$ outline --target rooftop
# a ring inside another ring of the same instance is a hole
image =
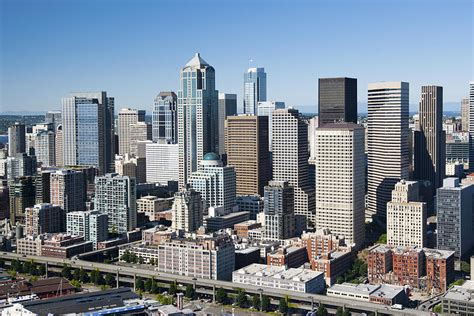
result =
[[[379,285],[361,284],[343,283],[341,284],[336,284],[330,287],[329,290],[356,294],[374,296],[386,298],[393,298],[397,296],[401,291],[404,291],[404,287],[400,286],[387,285],[385,284]]]
[[[193,67],[200,68],[203,66],[211,66],[202,58],[201,57],[199,53],[196,53],[192,59],[185,65],[185,69],[187,67]]]
[[[474,281],[467,281],[461,286],[454,286],[447,291],[444,295],[443,298],[453,300],[464,301],[468,301],[472,303],[474,303]]]
[[[291,268],[287,269],[283,266],[270,266],[263,264],[252,264],[240,269],[233,272],[233,274],[238,274],[251,275],[259,277],[263,277],[279,279],[283,279],[302,282],[307,282],[325,273],[302,268]]]

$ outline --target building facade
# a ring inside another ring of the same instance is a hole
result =
[[[409,98],[409,84],[405,82],[382,82],[369,84],[368,91],[368,172],[367,217],[377,217],[386,218],[386,205],[390,200],[392,191],[396,183],[402,179],[408,179],[409,173],[409,155],[408,140],[409,130],[408,126]]]
[[[206,153],[215,152],[218,146],[218,92],[215,88],[215,72],[214,68],[201,58],[198,53],[181,69],[180,76],[180,89],[178,92],[178,133],[179,155],[179,183],[180,187],[184,187],[192,173],[198,169],[199,162]]]
[[[161,92],[154,98],[154,106],[152,116],[152,138],[154,142],[161,142],[177,144],[178,140],[178,127],[177,104],[177,95],[173,92]]]
[[[282,240],[294,237],[296,228],[295,227],[294,202],[294,189],[287,182],[279,181],[270,181],[268,186],[265,187],[264,200],[264,212],[265,216],[264,235],[264,240]]]
[[[179,167],[178,163],[179,155],[179,145],[170,143],[146,143],[146,182],[157,183],[163,185],[167,185],[168,181],[179,181]]]
[[[316,176],[316,227],[320,229],[328,228],[333,234],[343,236],[348,244],[353,244],[361,246],[365,238],[365,221],[364,217],[365,197],[365,156],[364,147],[365,135],[364,128],[353,123],[345,123],[328,123],[315,130],[315,143],[316,147],[314,160]]]
[[[47,203],[43,203],[41,204],[37,204],[33,207],[29,207],[25,209],[25,232],[27,236],[37,236],[44,233],[57,233],[63,231],[65,218],[63,210],[58,206]]]
[[[60,206],[65,212],[76,211],[84,211],[86,207],[86,180],[83,173],[79,171],[67,169],[62,169],[55,172],[51,173],[50,180],[50,184],[51,204]]]
[[[56,161],[55,138],[55,133],[52,131],[46,131],[42,130],[36,134],[35,145],[35,154],[38,162],[44,167],[51,167],[56,165]]]
[[[318,112],[319,126],[327,123],[344,122],[351,122],[357,124],[357,79],[343,77],[341,78],[320,78],[319,81],[318,106]]]
[[[309,156],[308,147],[308,131],[307,126],[304,121],[300,118],[298,110],[292,109],[281,109],[273,111],[273,126],[272,130],[273,148],[272,166],[273,172],[273,180],[278,181],[287,181],[294,189],[294,204],[295,214],[306,216],[308,222],[315,223],[315,193],[309,182],[308,163]]]
[[[218,93],[218,103],[219,137],[219,141],[218,145],[219,151],[219,155],[223,156],[226,152],[225,139],[225,122],[227,118],[232,116],[237,115],[237,94]]]
[[[128,108],[122,108],[118,114],[118,130],[119,150],[118,154],[121,155],[127,154],[131,154],[130,149],[131,138],[131,134],[134,129],[131,125],[136,123],[145,121],[145,110],[140,110]]]
[[[97,243],[108,239],[108,217],[106,213],[102,213],[98,211],[86,211],[82,212],[81,211],[77,212],[71,212],[66,214],[66,228],[67,234],[74,236],[82,236],[87,241],[91,241],[93,244],[93,249],[97,249]]]
[[[126,233],[136,228],[137,224],[136,199],[136,179],[125,176],[119,176],[117,173],[107,174],[107,175],[95,178],[95,207],[97,211],[108,214],[108,228],[109,232],[120,233]]]
[[[226,134],[227,146],[227,164],[235,168],[236,178],[236,191],[238,195],[252,195],[256,194],[263,195],[263,191],[265,186],[271,178],[271,163],[268,140],[268,117],[264,116],[246,115],[240,115],[238,116],[232,116],[227,118]]]
[[[244,95],[243,106],[244,114],[248,114],[253,115],[257,114],[257,106],[258,102],[262,101],[266,101],[266,74],[264,68],[249,68],[245,74],[244,72]]]
[[[18,122],[8,128],[8,156],[14,156],[20,153],[26,153],[26,129],[25,125]]]
[[[284,102],[276,101],[261,101],[263,102],[258,102],[257,107],[257,115],[260,116],[267,116],[268,118],[268,129],[269,141],[268,139],[269,146],[269,150],[271,153],[272,149],[272,129],[273,123],[272,125],[273,112],[278,109],[285,109],[285,104]]]
[[[185,232],[193,232],[203,225],[203,211],[204,203],[201,197],[200,193],[192,189],[186,189],[179,192],[175,193],[174,200],[172,207],[172,226],[173,230],[181,230]]]

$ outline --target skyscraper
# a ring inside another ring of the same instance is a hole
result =
[[[415,181],[408,181],[402,180],[396,184],[392,193],[392,197],[391,201],[387,203],[387,244],[396,247],[417,247],[421,248],[425,246],[426,238],[427,204],[420,201],[419,186],[419,182]]]
[[[152,134],[153,141],[157,142],[161,141],[173,143],[178,143],[178,127],[177,104],[177,95],[173,92],[161,92],[154,98],[154,106],[152,114]]]
[[[111,173],[95,178],[95,206],[97,211],[108,214],[108,228],[109,232],[119,233],[125,233],[136,228],[137,224],[136,199],[136,182],[135,178],[130,178],[126,176],[121,176],[115,173]]]
[[[273,111],[273,126],[272,130],[273,148],[273,159],[272,164],[274,181],[286,181],[294,188],[295,210],[295,214],[300,215],[305,215],[308,222],[314,223],[315,219],[315,195],[314,188],[311,187],[308,176],[308,160],[309,156],[308,149],[308,129],[306,124],[300,117],[298,110],[294,109],[281,109]]]
[[[174,200],[172,207],[172,230],[182,230],[185,232],[193,232],[203,225],[203,202],[201,198],[201,194],[195,190],[188,188],[187,188],[175,193]]]
[[[188,180],[190,187],[201,194],[204,204],[204,212],[207,216],[209,208],[214,208],[219,215],[225,215],[233,212],[236,208],[236,177],[234,167],[230,166],[223,166],[222,162],[216,153],[207,153],[200,162],[199,169],[190,176]]]
[[[56,130],[55,135],[55,162],[56,166],[61,167],[63,166],[63,136],[62,125],[59,125]]]
[[[227,119],[226,135],[227,149],[227,163],[235,168],[236,178],[236,189],[238,195],[251,195],[258,194],[263,196],[265,186],[271,178],[271,165],[270,154],[268,148],[268,116],[245,115],[232,116]]]
[[[30,176],[16,178],[9,182],[10,221],[10,223],[14,226],[17,222],[24,223],[25,209],[34,205],[35,203],[35,195],[34,178]]]
[[[84,211],[86,208],[85,201],[86,203],[86,181],[83,173],[79,171],[62,169],[51,174],[50,185],[51,204],[60,206],[65,212],[78,211]]]
[[[357,124],[357,79],[344,77],[339,78],[319,78],[318,110],[319,124],[320,126],[327,123],[342,122],[352,122]]]
[[[128,108],[124,108],[119,111],[118,117],[118,128],[119,150],[119,155],[130,154],[131,135],[134,129],[132,125],[138,122],[145,122],[145,111]]]
[[[294,237],[295,231],[294,197],[293,188],[286,181],[270,181],[267,187],[265,187],[264,200],[265,232],[264,239],[269,240],[281,240]]]
[[[414,178],[418,180],[427,180],[431,182],[431,187],[435,189],[441,186],[445,175],[446,157],[446,149],[445,147],[446,135],[443,129],[443,88],[438,86],[422,86],[421,98],[419,112],[419,130],[415,131],[414,144]]]
[[[54,110],[52,111],[47,111],[47,113],[45,115],[45,122],[47,123],[51,123],[53,126],[52,130],[55,131],[57,130],[58,126],[62,124],[62,112],[60,111]]]
[[[129,140],[129,152],[132,156],[139,157],[138,143],[141,141],[152,140],[152,125],[148,123],[144,122],[138,122],[130,125]]]
[[[461,125],[462,131],[468,131],[469,129],[469,97],[464,97],[466,98],[462,98],[461,103]]]
[[[7,166],[7,179],[12,180],[19,177],[30,176],[34,176],[36,173],[36,165],[37,163],[36,156],[29,156],[25,153],[18,153],[14,156],[10,157],[10,156],[6,158]]]
[[[97,247],[97,243],[108,239],[108,214],[97,211],[86,211],[84,212],[70,212],[66,214],[66,229],[68,234],[75,236],[83,236],[86,241],[93,241],[93,248],[96,249]]]
[[[469,134],[469,171],[473,172],[474,170],[474,81],[471,81],[469,85],[470,86],[469,93],[469,130],[468,128]]]
[[[368,177],[367,217],[375,216],[385,218],[387,202],[391,200],[391,192],[394,188],[396,183],[402,179],[408,179],[409,168],[408,141],[409,129],[408,125],[409,113],[409,84],[405,82],[383,82],[369,84],[368,89]]]
[[[107,97],[107,92],[103,92],[77,93],[73,93],[68,97],[62,99],[63,157],[63,163],[66,166],[83,165],[90,165],[98,168],[101,175],[114,168],[114,97]]]
[[[25,125],[18,122],[8,128],[8,156],[14,156],[19,153],[26,153],[26,137],[25,133],[26,133]]]
[[[245,74],[244,72],[244,95],[243,106],[244,114],[248,114],[255,115],[257,112],[257,103],[261,101],[266,101],[266,74],[264,68],[249,68]]]
[[[219,93],[218,98],[218,108],[219,130],[219,153],[221,157],[226,153],[225,142],[225,121],[228,117],[232,116],[237,115],[237,95],[233,94]]]
[[[443,186],[437,189],[437,245],[438,249],[454,251],[457,259],[463,258],[471,250],[474,245],[473,207],[474,185],[470,184],[460,185],[458,178],[445,178],[443,182]]]
[[[152,183],[158,183],[162,185],[167,185],[168,181],[178,181],[179,177],[179,170],[177,162],[179,158],[179,145],[173,143],[169,144],[165,143],[150,143],[146,145],[146,181]]]
[[[36,236],[45,233],[53,233],[62,232],[64,228],[64,222],[65,220],[64,211],[58,206],[47,203],[43,203],[41,204],[37,204],[32,207],[25,208],[25,228],[27,236]]]
[[[283,109],[285,108],[285,104],[284,102],[276,101],[265,101],[261,102],[258,102],[257,107],[257,115],[260,116],[267,116],[268,118],[268,123],[269,145],[269,150],[271,153],[272,149],[272,115],[275,110],[279,109]]]
[[[327,123],[315,130],[315,155],[314,159],[316,176],[316,228],[321,229],[329,229],[333,234],[344,237],[348,244],[362,245],[365,237],[365,221],[364,217],[365,197],[365,152],[364,148],[365,136],[364,128],[351,122],[349,123],[342,122],[338,123]]]
[[[218,139],[219,135],[218,126],[218,92],[215,88],[215,72],[214,68],[201,58],[198,52],[182,69],[180,73],[180,89],[178,92],[178,133],[179,155],[179,183],[180,187],[184,187],[191,173],[197,170],[199,162],[207,152],[215,152],[218,146]]]
[[[55,138],[55,133],[52,131],[41,130],[36,134],[35,147],[35,154],[38,162],[44,167],[48,167],[55,166],[56,164]]]

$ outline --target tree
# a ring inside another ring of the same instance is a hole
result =
[[[380,234],[379,240],[378,238],[377,243],[384,244],[388,243],[387,242],[387,234],[385,233],[381,235]]]
[[[17,260],[13,260],[11,263],[10,269],[13,271],[17,272],[21,272],[22,270],[22,264],[19,259],[15,259]]]
[[[136,280],[135,285],[136,289],[141,290],[139,291],[144,291],[144,282],[142,278],[141,277],[137,277]]]
[[[74,269],[73,275],[73,279],[76,280],[80,281],[80,269]]]
[[[101,275],[99,270],[97,269],[95,269],[91,271],[90,276],[90,281],[93,283],[97,285],[101,285],[105,283],[105,282],[102,275]]]
[[[73,279],[72,278],[72,272],[71,267],[65,264],[62,269],[61,274],[61,276],[69,280]]]
[[[88,283],[90,280],[88,273],[81,267],[79,271],[79,280],[83,283]]]
[[[156,294],[160,292],[160,289],[157,283],[157,281],[156,283],[153,279],[153,282],[151,292],[154,294]]]
[[[22,268],[22,272],[26,274],[30,274],[31,271],[32,261],[26,261],[25,263],[24,261]]]
[[[144,290],[147,292],[151,292],[153,282],[152,279],[149,278],[145,281],[144,286]]]
[[[258,295],[254,295],[252,298],[252,305],[255,309],[259,310],[261,309],[261,305],[260,296]]]
[[[0,267],[3,268],[5,267],[5,260],[4,259],[0,259]]]
[[[326,316],[328,315],[328,311],[327,310],[323,304],[319,305],[319,306],[317,310],[317,316]]]
[[[219,303],[224,304],[227,299],[227,294],[223,288],[218,288],[216,292],[216,301]]]
[[[121,257],[120,256],[120,260],[124,261],[128,263],[130,263],[131,259],[131,255],[129,250],[125,250]]]
[[[338,307],[336,312],[335,316],[342,316],[344,312],[342,307]]]
[[[70,280],[70,284],[74,286],[77,289],[81,289],[82,284],[81,283],[79,280],[75,279],[74,278],[71,282]]]
[[[280,298],[279,305],[279,311],[284,314],[286,314],[288,311],[288,303],[286,298]]]
[[[39,274],[38,266],[35,264],[34,264],[31,266],[30,273],[32,276],[38,276]]]
[[[440,304],[436,304],[438,305],[434,306],[433,311],[434,312],[438,314],[441,314],[443,312],[442,307],[442,305]]]
[[[244,290],[240,289],[238,289],[238,293],[235,301],[236,301],[237,306],[241,308],[246,307],[246,306],[248,302],[247,297]]]
[[[155,260],[156,259],[152,258],[149,260],[149,264],[154,266],[155,264]]]
[[[265,312],[269,310],[271,304],[270,299],[268,296],[264,295],[262,296],[261,309],[261,310]]]
[[[342,316],[350,316],[350,313],[348,309],[345,309],[343,312]]]
[[[367,263],[363,262],[359,267],[359,272],[358,270],[359,275],[363,277],[367,277],[368,269]]]
[[[38,274],[42,276],[46,275],[46,266],[44,265],[39,265],[38,270]]]
[[[168,293],[169,293],[169,294],[174,296],[177,292],[177,285],[176,281],[175,281],[171,283],[170,286]]]
[[[105,276],[105,284],[109,286],[110,287],[115,287],[116,285],[116,280],[114,276],[112,274],[108,273]]]
[[[465,261],[461,261],[461,271],[468,274],[470,273],[470,265],[469,263]]]
[[[185,295],[186,297],[190,299],[193,299],[195,295],[195,290],[193,286],[194,285],[189,284],[186,286]]]
[[[138,263],[140,264],[144,264],[144,258],[140,256],[139,258],[138,256]]]

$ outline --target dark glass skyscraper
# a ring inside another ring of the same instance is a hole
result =
[[[442,126],[443,110],[443,88],[439,86],[422,86],[421,97],[419,108],[419,130],[415,131],[414,144],[414,178],[418,180],[426,180],[430,181],[431,185],[434,189],[441,187],[445,173],[446,156],[445,141],[446,136]]]
[[[319,78],[319,84],[318,107],[319,126],[327,123],[342,122],[350,122],[357,123],[357,79],[344,77],[339,78]]]
[[[177,115],[177,95],[173,92],[160,92],[154,100],[154,107],[152,115],[152,137],[154,142],[165,141],[174,144],[178,142]]]

